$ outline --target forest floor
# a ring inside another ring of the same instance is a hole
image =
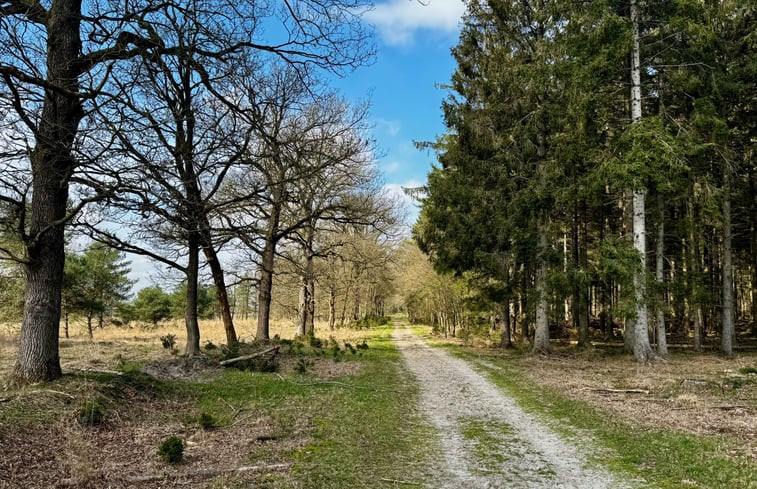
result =
[[[675,353],[665,364],[641,365],[607,347],[582,352],[565,345],[546,357],[492,347],[476,347],[430,336],[430,328],[408,327],[404,318],[395,318],[395,325],[364,330],[318,330],[322,344],[282,341],[275,372],[258,372],[220,367],[219,360],[237,353],[222,351],[223,332],[221,324],[201,324],[206,343],[201,358],[185,359],[161,347],[161,337],[183,335],[180,324],[145,330],[108,327],[96,331],[93,343],[79,329],[71,339],[61,339],[62,380],[18,389],[4,384],[14,364],[16,330],[0,330],[0,488],[220,488],[309,489],[426,487],[451,489],[462,488],[616,487],[757,489],[757,361],[755,351],[727,359],[713,354]],[[169,465],[156,455],[159,443],[173,434],[185,441],[184,463]],[[241,323],[238,328],[248,349],[265,348],[248,338],[255,326]],[[94,405],[100,405],[102,420],[92,424],[81,415]],[[294,333],[288,325],[276,325],[271,333],[287,339]]]

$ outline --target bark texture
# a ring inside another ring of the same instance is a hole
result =
[[[547,266],[543,256],[547,248],[547,239],[542,228],[540,229],[538,240],[538,265],[536,277],[536,289],[537,299],[535,332],[533,348],[533,353],[545,353],[550,350],[549,337],[549,326],[548,322],[546,289],[545,284],[547,272]]]
[[[33,189],[27,250],[25,298],[18,354],[14,375],[17,380],[24,383],[52,380],[62,376],[58,348],[59,325],[61,316],[61,296],[64,262],[64,222],[67,210],[69,178],[74,168],[73,145],[83,113],[80,99],[54,90],[46,90],[34,148],[30,155]],[[80,28],[81,0],[57,0],[51,5],[46,17],[47,43],[47,81],[74,93],[80,91],[77,79],[80,74],[76,61],[81,51]]]
[[[664,307],[665,301],[665,296],[663,287],[664,283],[664,236],[665,232],[664,219],[664,200],[662,195],[658,194],[659,221],[657,231],[656,256],[656,266],[655,275],[659,290],[658,305],[656,311],[656,320],[657,354],[664,356],[668,355]]]
[[[732,252],[732,224],[731,207],[730,184],[730,171],[726,162],[724,164],[724,190],[722,211],[723,213],[723,251],[722,274],[722,289],[723,299],[721,349],[727,355],[733,355],[735,333],[734,316],[734,298]]]

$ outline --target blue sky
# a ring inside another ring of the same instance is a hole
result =
[[[381,155],[378,163],[389,191],[402,197],[401,187],[416,187],[424,184],[434,158],[433,154],[416,150],[412,141],[432,141],[445,130],[440,105],[447,93],[434,85],[448,83],[456,65],[449,51],[457,43],[460,21],[464,8],[461,0],[391,0],[377,4],[365,19],[376,27],[377,56],[374,64],[360,69],[333,83],[344,95],[353,100],[365,99],[369,94],[372,104],[371,119]],[[403,196],[409,211],[409,225],[417,218],[417,209]]]

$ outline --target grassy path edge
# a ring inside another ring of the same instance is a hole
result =
[[[636,425],[628,420],[614,418],[583,401],[572,399],[555,389],[541,385],[528,378],[511,359],[494,354],[482,355],[462,346],[450,344],[438,339],[429,339],[427,328],[414,328],[415,333],[427,339],[430,344],[447,349],[451,353],[469,362],[488,377],[492,382],[516,400],[519,406],[538,417],[562,435],[576,441],[588,434],[603,450],[591,457],[590,464],[600,464],[618,475],[639,481],[639,487],[661,489],[699,488],[706,489],[757,489],[757,463],[742,456],[732,456],[727,453],[736,445],[724,437],[700,436],[678,431],[652,430]]]

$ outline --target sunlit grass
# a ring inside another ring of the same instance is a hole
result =
[[[125,363],[136,362],[143,364],[170,357],[171,353],[162,347],[161,338],[170,335],[175,337],[175,348],[180,354],[185,348],[186,329],[183,320],[163,321],[156,325],[132,324],[126,326],[106,325],[102,328],[95,327],[92,342],[88,337],[86,321],[76,320],[69,323],[69,338],[65,338],[62,323],[60,330],[60,353],[62,368],[66,371],[73,369],[94,368],[122,369]],[[20,323],[0,323],[0,379],[8,378],[15,361]],[[330,330],[326,322],[316,322],[315,328],[316,336],[325,339],[332,337],[340,343],[349,342],[355,344],[360,343],[369,335],[366,331],[341,328]],[[201,348],[210,342],[217,346],[226,344],[226,337],[222,320],[200,320]],[[293,320],[273,319],[270,326],[270,336],[285,339],[295,338],[296,325]],[[239,340],[248,342],[254,339],[257,326],[256,319],[238,319],[233,323]]]

